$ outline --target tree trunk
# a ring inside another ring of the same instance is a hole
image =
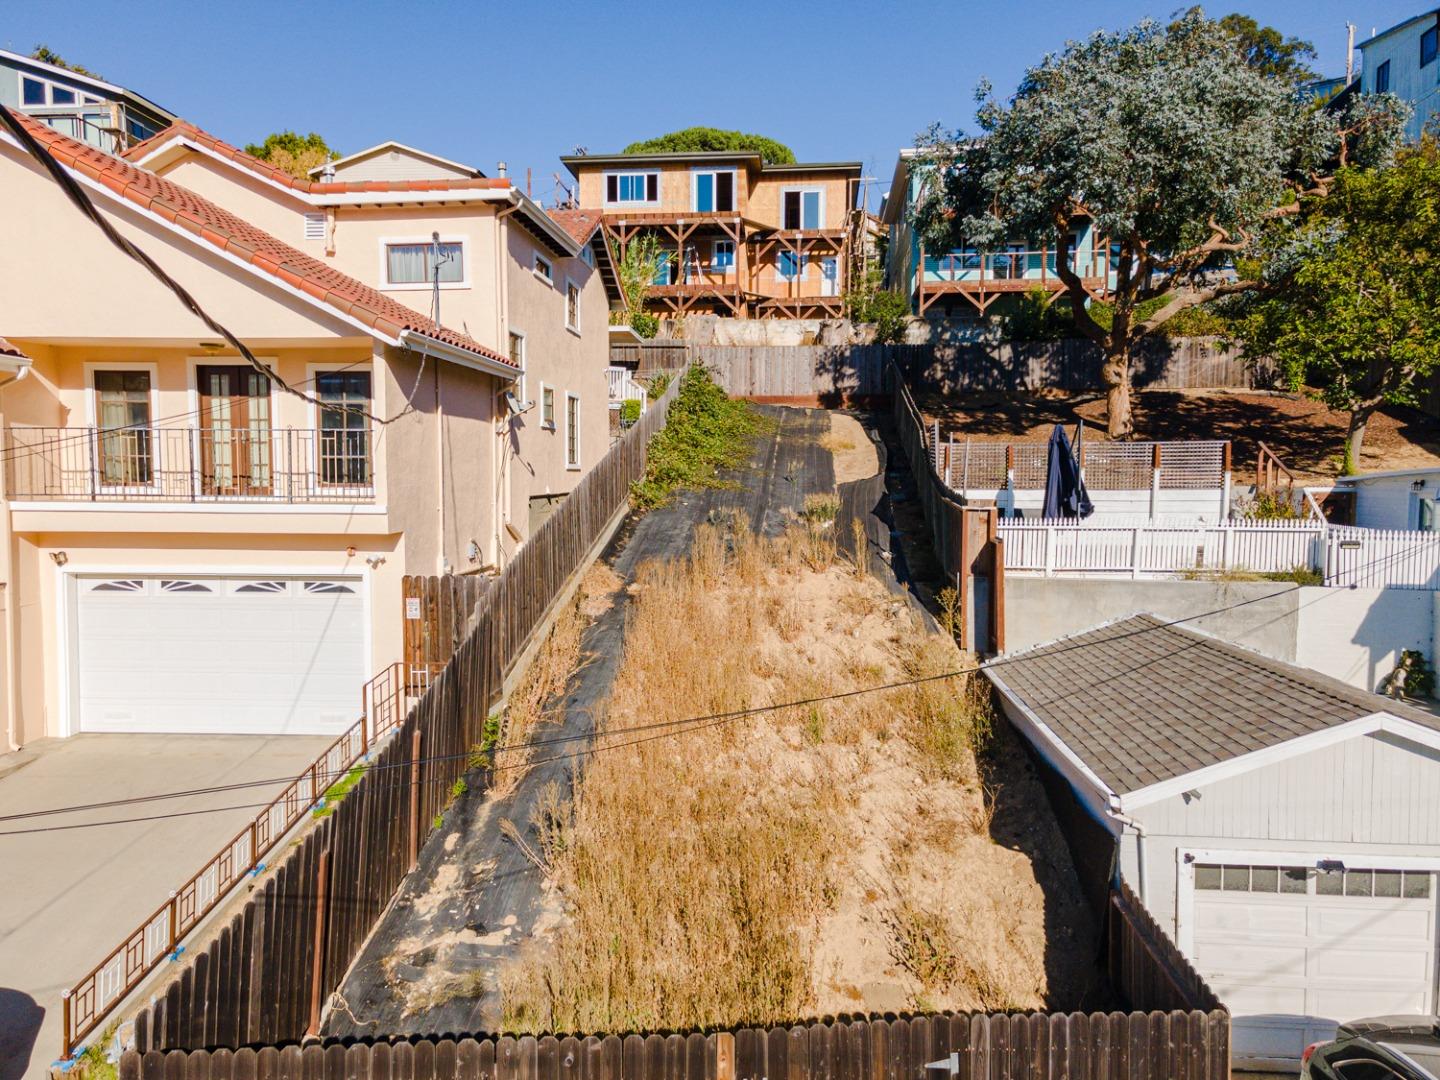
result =
[[[1378,407],[1378,402],[1357,405],[1351,412],[1345,443],[1341,475],[1352,475],[1360,471],[1361,455],[1365,433],[1369,422]]]
[[[1112,439],[1122,439],[1130,437],[1133,433],[1131,409],[1130,358],[1127,346],[1121,346],[1112,351],[1108,351],[1101,371],[1102,381],[1107,391],[1107,434]]]

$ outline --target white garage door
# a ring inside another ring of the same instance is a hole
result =
[[[338,734],[356,721],[366,670],[363,583],[358,579],[272,579],[197,577],[78,577],[75,583],[75,623],[72,686],[80,730],[107,732],[176,732],[266,734]]]
[[[1434,875],[1428,872],[1358,868],[1324,871],[1301,867],[1196,865],[1193,922],[1196,966],[1234,1016],[1234,1056],[1237,1061],[1297,1062],[1306,1044],[1331,1037],[1336,1023],[1368,1016],[1431,1013],[1436,972]]]

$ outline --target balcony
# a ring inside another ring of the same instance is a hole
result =
[[[963,294],[982,312],[1000,294],[1028,292],[1036,287],[1052,293],[1066,287],[1056,271],[1056,250],[1047,248],[1032,251],[1019,246],[987,252],[964,249],[937,256],[925,256],[916,282],[921,314],[938,299],[947,295]],[[1077,252],[1073,267],[1087,293],[1099,297],[1108,290],[1110,283],[1105,248],[1097,247]]]
[[[90,427],[11,427],[6,433],[6,495],[10,500],[121,503],[355,503],[375,500],[373,434],[367,429],[331,430],[140,427],[105,429]]]

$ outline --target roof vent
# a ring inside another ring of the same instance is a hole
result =
[[[508,176],[508,163],[502,160],[497,163],[497,175],[502,178]]]
[[[308,241],[318,241],[325,239],[325,212],[305,212],[304,217],[304,239]]]

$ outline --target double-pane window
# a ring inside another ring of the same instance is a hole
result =
[[[727,170],[698,172],[694,174],[694,208],[696,212],[706,213],[713,212],[732,212],[735,208],[735,172]]]
[[[606,175],[606,200],[608,204],[641,203],[653,203],[659,201],[658,189],[659,175],[653,172],[635,172],[633,173],[614,173]]]
[[[808,255],[799,255],[790,251],[780,251],[777,260],[777,278],[783,281],[792,281],[804,277],[808,262]]]
[[[151,423],[151,377],[148,371],[107,370],[95,372],[94,381],[97,403],[97,415],[100,437],[98,466],[103,483],[111,485],[148,484],[152,482],[154,469]]]
[[[316,395],[321,403],[319,463],[321,482],[325,484],[367,484],[371,481],[369,413],[371,398],[371,376],[369,371],[330,371],[318,373],[315,381]]]
[[[441,283],[458,283],[464,281],[463,252],[461,243],[402,243],[385,245],[388,284],[430,284],[437,280]]]
[[[783,198],[783,228],[787,230],[818,230],[822,228],[822,192],[818,189],[785,191]]]

